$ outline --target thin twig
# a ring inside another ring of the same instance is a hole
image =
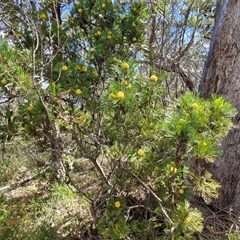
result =
[[[137,174],[131,173],[131,175],[133,175],[142,185],[142,186],[150,192],[158,202],[161,209],[164,215],[168,221],[172,224],[173,224],[173,222],[169,216],[167,212],[163,206],[162,203],[163,203],[162,201],[151,188],[136,175]]]
[[[50,169],[50,165],[46,166],[45,168],[38,172],[26,178],[11,184],[1,187],[0,188],[0,192],[7,190],[10,191],[27,183],[46,172],[47,172],[48,169]]]

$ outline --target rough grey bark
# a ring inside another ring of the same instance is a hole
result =
[[[219,208],[232,208],[235,214],[239,216],[240,214],[240,131],[239,127],[240,121],[240,0],[225,0],[218,16],[213,35],[208,58],[205,65],[202,82],[200,89],[203,97],[210,97],[212,93],[223,95],[237,108],[238,114],[234,121],[237,127],[229,131],[228,135],[223,139],[222,146],[222,154],[216,161],[214,165],[211,169],[215,178],[220,182],[222,186],[219,198],[216,203]]]

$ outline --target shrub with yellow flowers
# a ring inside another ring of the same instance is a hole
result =
[[[187,93],[177,99],[173,98],[169,101],[168,89],[165,85],[165,80],[171,77],[167,72],[151,67],[144,69],[134,57],[138,50],[137,56],[144,56],[147,52],[143,50],[145,41],[142,35],[149,12],[143,1],[78,0],[72,7],[59,28],[59,21],[49,19],[50,23],[38,13],[34,21],[42,35],[39,39],[29,39],[36,35],[29,35],[29,31],[23,32],[19,47],[16,51],[10,48],[7,43],[0,45],[1,58],[0,67],[2,93],[15,99],[17,107],[2,112],[0,139],[3,142],[16,136],[31,139],[47,155],[52,167],[51,173],[56,181],[66,182],[73,191],[87,199],[86,205],[91,213],[91,224],[81,221],[82,229],[89,226],[95,226],[100,239],[158,239],[160,235],[164,238],[181,239],[193,239],[203,228],[203,218],[200,210],[191,206],[190,201],[193,197],[199,197],[208,204],[218,196],[218,190],[220,186],[202,166],[213,163],[219,151],[219,143],[231,126],[231,119],[236,112],[224,98],[215,96],[208,100],[201,99],[197,94]],[[88,176],[83,180],[78,171],[86,167]],[[88,180],[90,188],[82,189],[77,186]],[[39,42],[39,47],[34,54],[31,50],[35,42]],[[68,170],[69,159],[75,161]],[[33,55],[36,66],[32,67]],[[24,51],[22,46],[29,50]],[[50,55],[51,50],[55,55]]]
[[[165,92],[161,84],[151,84],[166,78],[166,72],[159,73],[150,77],[150,82],[148,77],[136,76],[132,69],[128,68],[127,76],[124,68],[120,64],[116,69],[122,78],[122,82],[112,80],[109,84],[109,92],[124,91],[130,83],[132,91],[126,91],[124,102],[110,100],[107,96],[103,100],[103,111],[106,111],[107,117],[105,122],[107,135],[115,144],[109,148],[110,154],[113,158],[119,157],[127,160],[129,165],[121,170],[128,172],[117,180],[119,186],[125,186],[127,179],[144,182],[143,186],[149,185],[160,198],[165,208],[154,207],[154,211],[159,213],[153,218],[165,218],[164,209],[176,209],[173,211],[169,210],[167,215],[173,223],[172,228],[165,228],[166,232],[174,230],[172,234],[176,237],[184,235],[184,239],[192,239],[193,235],[202,231],[203,227],[203,220],[200,210],[191,207],[189,201],[193,196],[200,197],[208,204],[217,197],[220,185],[212,178],[210,173],[200,170],[203,163],[212,163],[218,154],[219,142],[231,125],[231,117],[235,115],[235,110],[221,97],[213,97],[212,101],[204,100],[191,93],[187,93],[165,108],[159,100],[159,95]],[[117,95],[111,95],[113,100],[117,99]],[[220,123],[224,119],[223,124]]]

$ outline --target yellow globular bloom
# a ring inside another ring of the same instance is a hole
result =
[[[32,102],[27,108],[28,111],[32,111],[33,109],[33,107]]]
[[[81,68],[78,64],[75,68],[76,70],[80,70]]]
[[[79,7],[78,11],[80,14],[84,11],[80,8]]]
[[[184,194],[184,189],[182,188],[180,189],[179,190],[179,194]]]
[[[43,13],[41,13],[39,17],[41,21],[42,20],[46,20],[47,18],[47,16]]]
[[[118,99],[124,99],[124,95],[125,96],[123,92],[122,91],[118,91],[120,92],[116,92],[118,93],[116,94]]]
[[[122,64],[122,69],[124,70],[128,70],[129,68],[129,64],[125,62]]]
[[[144,150],[143,149],[139,149],[137,153],[137,154],[139,157],[143,157],[145,154]]]
[[[177,173],[177,168],[173,167],[171,167],[170,170],[171,173]]]
[[[191,108],[194,108],[196,109],[200,106],[196,103],[193,103],[192,105],[191,103]]]
[[[4,78],[1,80],[1,82],[4,86],[5,85],[9,82]]]
[[[158,78],[156,75],[151,75],[149,79],[150,79],[151,82],[157,82]]]
[[[94,52],[95,50],[96,49],[92,48],[91,47],[90,52]]]
[[[111,40],[112,37],[109,35],[107,37],[108,40]]]
[[[126,86],[126,89],[131,89],[132,87],[132,85],[130,84]]]
[[[112,93],[109,95],[109,99],[111,100],[115,100],[118,99],[117,95]]]
[[[83,67],[81,71],[83,72],[87,72],[87,67]]]
[[[116,201],[114,205],[115,205],[116,208],[120,208],[121,206],[121,205],[120,201]]]
[[[101,31],[97,31],[95,34],[96,37],[100,37],[101,35]]]
[[[106,6],[106,4],[104,3],[102,3],[102,8],[105,8]]]
[[[136,37],[133,37],[132,40],[134,42],[136,42],[137,41]]]
[[[75,95],[79,95],[83,92],[79,89],[76,89],[75,93],[77,94]]]
[[[68,71],[68,67],[66,65],[62,67],[62,71]]]

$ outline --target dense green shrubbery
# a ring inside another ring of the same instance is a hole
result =
[[[156,218],[160,222],[167,218],[163,228],[165,233],[177,239],[192,239],[195,232],[201,232],[203,228],[203,218],[201,212],[195,208],[192,208],[189,202],[194,195],[199,196],[208,204],[218,195],[219,184],[211,178],[211,174],[204,168],[208,162],[212,163],[219,152],[219,146],[221,139],[227,132],[231,124],[231,118],[235,112],[230,105],[221,97],[214,97],[210,100],[205,100],[191,93],[187,93],[182,97],[165,107],[161,105],[161,89],[161,82],[153,83],[146,79],[142,79],[142,84],[136,77],[136,83],[133,79],[129,84],[133,85],[131,91],[121,88],[124,93],[124,99],[110,99],[108,108],[104,108],[106,112],[106,127],[109,138],[113,138],[114,145],[108,148],[109,155],[113,162],[121,158],[124,162],[116,174],[116,188],[119,192],[128,191],[137,196],[140,200],[135,203],[136,205],[144,203],[145,212],[151,211],[151,217],[142,216],[142,225],[147,220],[147,226],[141,226],[142,230],[154,239],[151,233],[155,227],[158,233],[159,225],[155,224]],[[132,238],[131,231],[139,224],[137,219],[126,226],[112,215],[119,214],[119,208],[113,213],[107,208],[106,215],[110,214],[105,222],[109,227],[103,230],[105,235],[107,230],[110,236],[117,228],[119,236],[115,233],[117,240],[122,235]],[[126,214],[132,206],[125,203],[127,198],[123,198],[122,213],[121,217],[126,220]],[[152,197],[148,203],[146,193],[153,190],[160,199]],[[110,227],[108,223],[112,217],[114,226]],[[145,194],[138,196],[139,191],[145,192]],[[163,212],[167,208],[168,216]],[[141,190],[140,184],[146,190]],[[128,94],[134,96],[129,98]]]
[[[40,10],[31,16],[35,24],[39,27],[38,38],[42,40],[34,54],[29,50],[20,50],[16,44],[27,47],[34,42],[36,36],[29,35],[29,29],[21,25],[15,44],[15,48],[10,48],[6,42],[1,43],[0,67],[1,93],[9,101],[1,109],[0,136],[3,143],[17,139],[35,144],[35,154],[48,153],[42,163],[36,162],[35,168],[41,168],[48,162],[61,183],[56,183],[49,175],[43,180],[52,183],[51,191],[45,190],[46,198],[40,197],[27,203],[27,211],[17,210],[23,221],[15,231],[2,233],[17,239],[28,239],[27,235],[34,239],[51,239],[58,229],[62,230],[61,221],[70,221],[67,233],[91,239],[89,234],[96,234],[106,239],[191,239],[203,230],[203,217],[201,211],[191,205],[191,199],[195,196],[199,196],[208,204],[216,197],[220,186],[205,169],[205,165],[213,162],[219,152],[220,141],[230,128],[235,111],[222,97],[214,96],[209,100],[202,99],[197,94],[187,93],[177,99],[170,98],[164,82],[169,76],[167,72],[150,67],[144,72],[136,57],[140,59],[144,56],[142,50],[145,39],[142,34],[148,13],[141,1],[123,3],[108,1],[82,1],[75,4],[66,20],[60,26],[58,21],[51,21],[47,13],[48,5],[43,3]],[[80,196],[85,209],[89,209],[89,216],[83,215],[90,221],[79,220],[73,213],[68,201],[81,202]],[[3,206],[2,223],[12,214],[13,205],[9,202],[10,207]],[[70,208],[69,218],[52,218],[46,213],[51,212],[55,217]],[[49,57],[49,47],[58,53]],[[34,219],[36,226],[30,225],[29,219]],[[49,34],[52,38],[52,45],[47,41]],[[84,228],[91,225],[88,235]],[[56,213],[54,202],[59,203]],[[58,169],[62,167],[60,176]],[[30,17],[24,15],[22,19]]]

